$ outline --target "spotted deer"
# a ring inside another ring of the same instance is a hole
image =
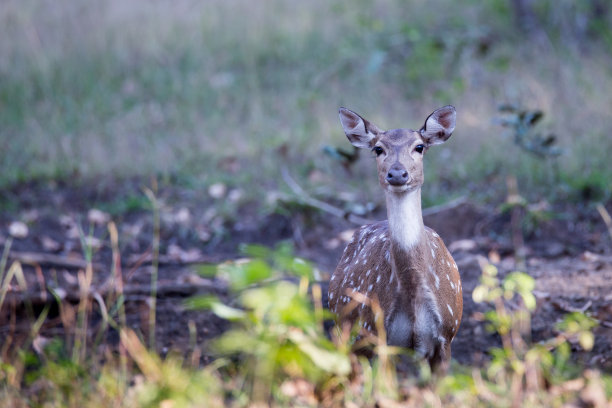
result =
[[[423,157],[429,147],[447,141],[455,128],[456,112],[454,107],[446,106],[436,110],[428,117],[420,130],[396,129],[383,131],[351,110],[340,108],[339,113],[341,124],[350,142],[356,147],[371,149],[376,156],[379,182],[385,192],[387,208],[387,220],[363,226],[355,232],[331,278],[328,297],[330,309],[337,314],[339,326],[359,324],[363,334],[368,333],[376,334],[379,318],[383,318],[387,341],[391,345],[411,348],[428,361],[434,371],[446,371],[451,355],[451,343],[460,325],[463,309],[461,281],[457,266],[439,235],[423,223],[421,207],[421,188],[424,182]],[[375,314],[370,301],[378,303],[382,314]]]

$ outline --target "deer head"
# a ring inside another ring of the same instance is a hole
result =
[[[394,194],[399,194],[413,191],[420,188],[424,182],[423,167],[423,156],[430,146],[443,143],[450,138],[455,127],[456,117],[455,107],[449,105],[438,109],[428,116],[422,128],[418,131],[407,129],[394,129],[386,131],[382,131],[375,125],[349,109],[340,108],[339,113],[340,120],[345,133],[351,143],[356,147],[370,149],[375,153],[378,167],[379,182],[386,192]]]

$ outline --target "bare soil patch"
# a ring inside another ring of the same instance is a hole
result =
[[[60,295],[65,308],[75,309],[79,299],[79,274],[84,275],[88,244],[92,249],[93,276],[90,295],[96,292],[104,300],[120,272],[125,290],[127,319],[130,326],[147,336],[154,228],[153,213],[143,204],[111,216],[90,210],[111,207],[142,194],[141,184],[136,181],[118,183],[102,181],[94,186],[72,186],[54,183],[29,184],[2,193],[0,200],[6,209],[0,213],[0,246],[5,247],[10,243],[9,264],[16,259],[22,262],[27,283],[25,290],[13,281],[0,316],[0,343],[6,353],[22,345],[32,324],[24,299],[31,301],[35,316],[47,304],[52,304],[49,316],[40,333],[41,338],[64,337],[73,327],[67,326],[48,287]],[[187,352],[197,345],[203,352],[203,363],[209,360],[207,344],[230,326],[210,312],[186,310],[184,300],[195,294],[209,293],[231,300],[225,282],[198,274],[202,266],[240,257],[240,244],[255,243],[271,246],[282,240],[292,240],[297,254],[315,262],[325,280],[333,270],[345,245],[346,231],[358,227],[343,219],[332,217],[304,207],[265,215],[255,203],[240,203],[235,217],[219,214],[216,209],[228,195],[215,199],[206,194],[176,187],[163,187],[157,193],[161,220],[156,330],[157,349],[163,354],[173,350]],[[595,348],[589,352],[577,351],[576,356],[584,364],[612,371],[612,243],[604,224],[592,206],[567,205],[550,209],[551,219],[540,221],[524,235],[524,270],[536,279],[537,308],[532,321],[532,339],[537,342],[554,336],[554,324],[570,311],[583,310],[601,322],[595,330]],[[498,337],[487,332],[484,323],[475,318],[488,307],[473,302],[471,295],[480,278],[479,256],[493,260],[502,276],[519,268],[512,234],[511,216],[494,209],[465,202],[425,217],[425,222],[442,236],[458,264],[464,287],[464,316],[453,350],[453,357],[463,364],[477,364],[487,358],[487,350],[501,344]],[[119,231],[119,261],[113,270],[113,252],[107,223],[111,219]],[[90,325],[92,336],[103,322],[93,301]],[[114,347],[119,340],[116,332],[109,329],[99,347]],[[27,226],[27,233],[13,238],[15,222]],[[385,213],[379,211],[371,218],[382,219]]]

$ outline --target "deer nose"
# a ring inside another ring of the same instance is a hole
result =
[[[396,186],[400,186],[405,184],[408,182],[409,178],[408,172],[406,170],[401,164],[395,162],[390,169],[386,177],[387,182],[391,185]]]

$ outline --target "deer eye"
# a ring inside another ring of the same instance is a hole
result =
[[[371,150],[378,156],[384,152],[383,148],[379,146],[376,146]]]
[[[422,144],[420,144],[415,147],[415,151],[422,154],[424,149],[424,145]]]

